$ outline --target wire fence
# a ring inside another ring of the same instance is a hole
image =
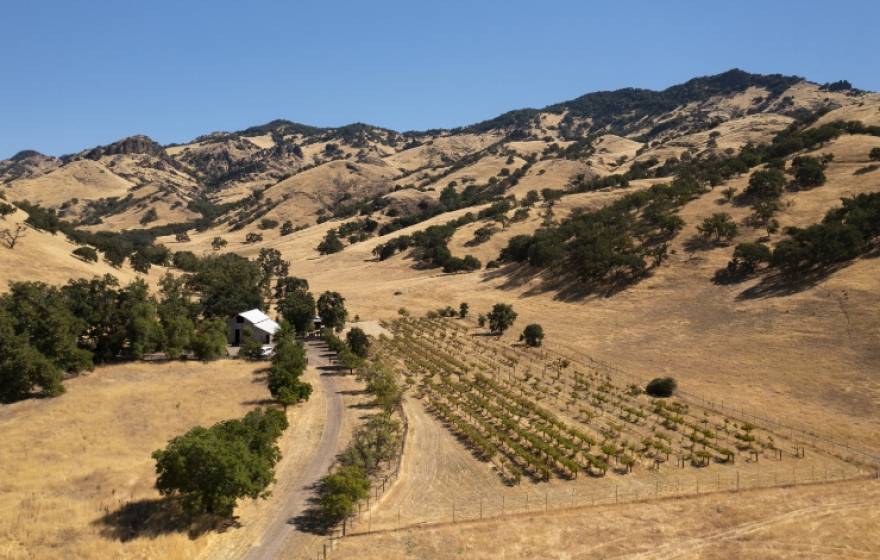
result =
[[[375,515],[377,507],[399,477],[403,450],[406,444],[408,425],[405,413],[401,413],[403,428],[401,452],[385,474],[374,479],[368,498],[357,505],[356,512],[326,537],[318,549],[303,558],[328,559],[341,539],[377,533],[499,518],[597,506],[696,496],[713,493],[741,491],[863,479],[880,479],[880,455],[815,433],[804,427],[798,427],[720,400],[713,400],[694,393],[678,390],[675,394],[687,402],[723,414],[731,418],[752,423],[850,463],[829,468],[821,465],[763,472],[759,471],[707,472],[689,476],[659,476],[642,479],[639,483],[610,483],[589,488],[583,486],[563,485],[542,490],[505,491],[489,492],[476,496],[457,496],[441,502],[425,503],[424,511],[416,512],[402,507]],[[541,357],[551,356],[603,372],[625,382],[643,386],[646,380],[592,357],[574,354],[569,348],[545,344]]]

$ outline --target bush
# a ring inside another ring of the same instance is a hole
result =
[[[540,324],[528,324],[525,328],[520,338],[528,347],[540,347],[544,338],[544,331]]]
[[[246,234],[245,241],[246,244],[250,244],[257,243],[263,241],[263,235],[260,233],[252,232]]]
[[[180,232],[175,235],[175,240],[180,243],[186,242],[190,242],[190,237],[186,231],[182,232]]]
[[[8,215],[12,213],[16,210],[14,206],[0,201],[0,217]]]
[[[227,240],[226,240],[221,237],[217,236],[212,239],[212,248],[215,250],[219,250],[227,246],[228,244]]]
[[[880,161],[880,147],[875,147],[870,150],[869,155],[869,159],[873,161]]]
[[[289,290],[284,297],[278,304],[278,309],[286,321],[292,325],[298,335],[303,336],[313,329],[316,309],[316,304],[313,295],[305,289]]]
[[[72,254],[83,260],[87,262],[97,262],[98,258],[97,252],[93,247],[78,247],[77,249],[73,250]]]
[[[294,232],[294,228],[293,224],[291,220],[286,220],[282,225],[280,231],[280,236],[286,236],[291,234]]]
[[[279,222],[276,220],[268,218],[263,218],[258,225],[259,229],[263,230],[267,230],[274,229],[278,226]]]
[[[645,391],[649,396],[660,398],[667,398],[673,395],[673,394],[677,388],[677,382],[671,377],[666,377],[662,378],[656,378],[650,381],[647,385]]]
[[[750,177],[748,185],[744,193],[747,197],[755,199],[778,199],[782,194],[785,187],[785,175],[780,169],[771,169],[755,171]]]

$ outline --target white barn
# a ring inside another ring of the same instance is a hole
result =
[[[228,335],[229,344],[236,347],[240,345],[244,341],[248,330],[250,332],[250,338],[262,345],[268,345],[273,343],[273,338],[276,333],[280,329],[280,325],[269,317],[259,309],[254,309],[240,313],[228,321],[229,328]]]

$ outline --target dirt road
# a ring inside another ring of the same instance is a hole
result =
[[[326,371],[321,372],[321,368],[330,364],[324,356],[325,347],[320,343],[311,342],[306,345],[310,368],[316,368],[320,373],[320,383],[314,387],[315,392],[321,391],[326,402],[326,415],[322,433],[317,447],[301,470],[290,474],[296,478],[283,500],[283,504],[269,523],[259,542],[254,543],[244,556],[245,560],[267,560],[279,557],[283,551],[286,556],[297,556],[297,550],[308,545],[315,539],[315,535],[301,533],[291,522],[306,509],[308,499],[313,496],[313,485],[326,473],[332,464],[341,445],[344,408],[341,397],[338,377]],[[308,449],[294,448],[293,453],[309,453]]]

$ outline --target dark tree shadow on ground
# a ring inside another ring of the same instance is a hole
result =
[[[210,531],[223,531],[229,528],[240,526],[235,517],[231,519],[208,515],[204,515],[193,517],[185,513],[178,498],[158,498],[141,500],[124,504],[115,511],[109,512],[93,523],[99,527],[100,534],[106,538],[124,542],[143,537],[152,538],[171,533],[185,533],[191,538],[195,538]]]
[[[576,302],[592,297],[611,297],[649,276],[648,274],[636,278],[624,275],[612,275],[601,281],[583,281],[571,270],[562,265],[546,269],[536,269],[524,263],[513,263],[492,270],[484,275],[483,283],[502,278],[504,282],[498,287],[503,290],[511,290],[520,289],[533,282],[538,281],[522,293],[521,297],[530,297],[555,292],[554,300],[565,302]]]

